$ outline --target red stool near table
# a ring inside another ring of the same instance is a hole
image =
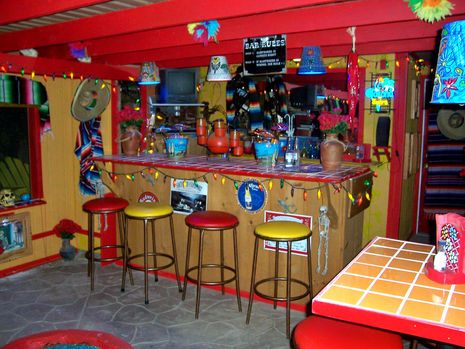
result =
[[[88,275],[91,279],[91,290],[94,290],[94,286],[95,262],[112,262],[124,259],[123,230],[124,225],[123,218],[124,209],[130,204],[124,199],[116,197],[104,197],[90,200],[84,203],[82,208],[84,212],[88,213],[88,249],[84,256],[88,259]],[[120,238],[120,244],[106,245],[100,245],[99,247],[95,247],[94,240],[94,215],[101,215],[116,214],[118,218],[118,222]],[[119,249],[122,255],[118,256],[117,254],[113,257],[96,257],[95,252],[104,250],[105,249]],[[133,283],[132,274],[130,274],[131,283]]]
[[[242,311],[241,305],[239,279],[238,255],[237,234],[236,228],[240,222],[236,216],[226,212],[209,210],[210,211],[199,211],[191,214],[185,218],[185,222],[188,227],[188,239],[186,253],[186,259],[183,294],[182,299],[185,300],[188,280],[197,284],[196,298],[195,317],[197,319],[199,315],[199,309],[201,289],[202,284],[212,286],[217,285],[221,285],[222,292],[224,295],[224,288],[225,284],[235,281],[237,301],[239,312]],[[206,231],[219,231],[220,235],[220,262],[215,264],[210,263],[208,264],[203,264],[203,254],[204,236]],[[234,259],[234,268],[226,265],[224,259],[224,245],[223,236],[224,230],[232,230],[233,235]],[[199,239],[198,264],[190,268],[189,263],[193,228],[199,231]],[[202,273],[204,269],[220,269],[220,280],[208,281],[204,280]],[[225,278],[225,269],[233,274],[229,278]],[[192,271],[197,271],[197,278],[189,276]]]
[[[403,349],[403,343],[400,335],[371,328],[340,321],[317,316],[310,316],[297,325],[294,332],[293,341],[297,349],[374,349]]]

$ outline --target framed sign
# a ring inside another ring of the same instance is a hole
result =
[[[16,258],[23,257],[32,253],[32,248],[30,222],[30,217],[29,213],[21,213],[0,217],[0,261],[2,262],[9,261]]]
[[[243,40],[243,55],[244,75],[277,74],[286,73],[286,35],[284,34],[253,38],[247,38]]]
[[[243,182],[239,187],[237,191],[237,199],[240,206],[246,211],[250,213],[256,213],[262,209],[265,205],[267,196],[266,189],[258,181],[254,179],[250,179]]]
[[[280,212],[269,211],[265,211],[264,218],[264,222],[279,221],[289,221],[306,224],[312,230],[312,216],[299,215]],[[291,244],[291,252],[297,255],[306,256],[307,254],[308,248],[306,239],[300,241],[296,241]],[[276,250],[276,243],[273,241],[269,241],[265,240],[264,245],[264,249],[269,250]],[[287,252],[287,242],[283,242],[279,244],[279,252]]]
[[[175,181],[172,177],[171,182],[171,195],[170,202],[175,213],[187,215],[196,211],[205,211],[207,207],[208,183],[190,180],[179,180]]]

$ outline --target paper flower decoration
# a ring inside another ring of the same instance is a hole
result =
[[[190,35],[193,35],[194,40],[201,42],[205,45],[207,45],[208,41],[212,40],[217,43],[217,36],[219,29],[220,25],[217,20],[212,20],[208,21],[201,22],[191,23],[187,25],[187,29]]]
[[[446,15],[450,15],[452,10],[454,6],[449,0],[403,0],[409,2],[409,6],[419,19],[432,23],[439,20],[443,19]]]

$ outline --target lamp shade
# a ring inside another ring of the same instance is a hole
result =
[[[148,85],[159,84],[160,82],[159,70],[157,66],[154,62],[145,62],[141,64],[141,69],[139,77],[138,82],[141,85]]]
[[[227,81],[231,80],[231,76],[228,65],[227,60],[225,56],[212,56],[210,62],[208,69],[206,80],[209,81]]]
[[[300,65],[298,70],[298,74],[306,75],[310,75],[325,74],[326,72],[325,66],[322,59],[321,55],[321,51],[319,46],[307,46],[303,48]]]
[[[436,72],[435,76],[431,103],[448,104],[461,104],[465,103],[465,20],[448,23],[443,28],[439,49]]]

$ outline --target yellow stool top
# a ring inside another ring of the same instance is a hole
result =
[[[135,203],[131,204],[125,208],[124,213],[128,216],[135,218],[146,219],[161,217],[169,215],[173,213],[173,208],[169,205],[158,203],[146,202],[141,203]]]
[[[301,223],[294,222],[288,221],[273,221],[265,223],[259,224],[255,229],[255,234],[261,238],[266,239],[270,239],[281,240],[286,241],[301,240],[306,238],[312,234],[309,227]]]

